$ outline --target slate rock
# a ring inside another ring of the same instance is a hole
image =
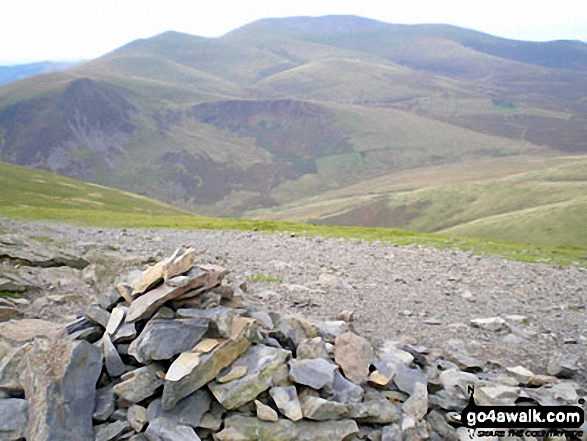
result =
[[[100,422],[104,422],[114,413],[115,409],[115,395],[112,387],[104,387],[96,390],[96,394],[94,411],[93,415],[93,419]]]
[[[100,350],[84,341],[72,342],[65,340],[45,340],[37,339],[27,359],[27,368],[24,375],[24,384],[29,410],[29,421],[26,433],[28,439],[39,441],[61,439],[93,440],[92,416],[94,412],[95,398],[95,386],[102,369],[102,358]]]
[[[0,305],[0,322],[3,322],[8,321],[14,319],[19,319],[19,318],[23,317],[23,313],[21,311],[16,308],[12,306],[4,306]]]
[[[399,361],[394,364],[392,358],[386,358],[387,363],[392,363],[395,369],[395,375],[393,380],[398,389],[411,395],[414,390],[415,384],[420,383],[427,384],[427,379],[423,372],[417,368],[411,368]]]
[[[426,414],[428,410],[428,394],[427,385],[422,383],[416,383],[412,394],[404,404],[403,403],[402,409],[404,413],[412,418],[417,422],[422,420]]]
[[[333,383],[334,377],[334,372],[338,370],[337,366],[330,362],[320,358],[315,359],[293,359],[289,362],[290,370],[290,376],[295,383],[308,386],[316,389],[320,389]]]
[[[148,421],[147,410],[145,407],[135,404],[133,404],[128,408],[127,417],[128,422],[133,429],[137,432],[141,432]]]
[[[331,385],[327,385],[324,389],[329,399],[338,402],[347,404],[361,402],[365,393],[362,388],[347,379],[336,370],[334,374],[334,379]]]
[[[88,306],[84,312],[84,317],[89,320],[100,325],[104,328],[106,328],[110,319],[110,313],[99,305],[93,304]]]
[[[162,399],[162,405],[164,410],[171,410],[179,400],[189,395],[214,379],[222,369],[230,365],[251,347],[251,340],[256,333],[256,320],[236,316],[232,321],[230,338],[219,343],[208,352],[198,348],[207,344],[209,340],[200,342],[193,351],[182,353],[172,364],[166,373]]]
[[[366,383],[369,373],[369,368],[373,360],[374,355],[372,346],[366,339],[357,335],[349,331],[339,335],[335,342],[334,357],[336,362],[341,368],[345,376],[350,380],[357,384],[362,384]]]
[[[153,395],[156,389],[162,385],[163,381],[158,377],[157,373],[163,370],[163,366],[156,364],[152,364],[131,371],[124,374],[121,378],[122,382],[113,386],[114,394],[130,403],[137,403]]]
[[[242,378],[236,379],[227,383],[211,382],[208,386],[210,390],[223,407],[229,410],[234,409],[254,400],[259,394],[268,389],[271,385],[272,376],[279,367],[284,364],[290,352],[282,349],[274,348],[262,345],[257,345],[251,347],[247,352],[231,365],[231,368],[243,366],[247,368],[247,373]]]
[[[147,409],[147,418],[150,422],[156,419],[164,419],[175,423],[181,425],[189,426],[194,428],[199,426],[203,415],[210,410],[211,402],[211,395],[206,389],[200,389],[178,402],[176,406],[171,410],[167,411],[162,409],[162,402],[161,398],[157,398],[150,403]]]
[[[162,285],[144,294],[133,301],[130,307],[126,321],[129,323],[134,323],[140,320],[148,318],[154,314],[158,308],[167,302],[179,297],[189,291],[203,286],[208,288],[212,279],[211,274],[197,267],[193,267],[185,276],[178,276],[170,279]]]
[[[149,321],[139,336],[130,345],[128,353],[141,363],[146,364],[154,360],[167,360],[176,355],[194,348],[208,329],[208,319],[204,318],[190,319],[162,320],[153,319]]]
[[[109,441],[117,439],[121,439],[118,437],[126,431],[130,431],[130,424],[126,421],[121,420],[113,423],[109,423],[100,425],[95,427],[95,441]]]
[[[105,332],[110,335],[114,335],[121,325],[122,325],[129,310],[128,306],[121,305],[117,305],[112,311],[110,315],[109,320],[106,325]]]
[[[317,421],[336,420],[347,417],[352,409],[352,405],[340,403],[309,395],[306,395],[300,400],[303,416],[308,419]]]
[[[256,414],[259,419],[263,421],[269,421],[273,422],[278,421],[278,415],[276,411],[268,405],[264,404],[257,400],[254,401],[256,408]]]
[[[352,404],[352,408],[349,416],[359,422],[366,423],[388,424],[397,422],[401,420],[401,413],[398,406],[395,406],[381,395],[377,394],[372,394],[369,396],[365,395],[365,400],[360,403],[356,403]]]
[[[564,355],[560,353],[555,353],[551,358],[548,364],[547,370],[548,374],[560,378],[570,378],[575,375],[578,370],[578,356],[574,355]]]
[[[470,323],[472,327],[479,328],[492,332],[498,332],[507,329],[508,326],[503,318],[499,317],[490,317],[486,318],[481,318],[471,319]]]
[[[520,390],[518,387],[504,386],[500,384],[493,384],[495,385],[479,387],[475,389],[474,397],[477,405],[491,405],[495,406],[502,405],[514,405],[516,400],[520,395]]]
[[[282,419],[276,422],[262,421],[255,417],[249,417],[236,414],[226,418],[223,431],[215,435],[216,441],[333,441],[344,441],[352,439],[359,431],[356,421],[348,420],[318,422],[301,420],[296,422]]]
[[[13,398],[8,399],[0,399],[0,439],[7,441],[19,440],[24,438],[27,425],[27,404],[26,400]]]
[[[316,337],[312,339],[307,339],[301,340],[297,346],[296,359],[315,358],[322,358],[329,361],[330,359],[330,355],[326,343],[322,337]]]
[[[26,367],[26,358],[27,356],[33,348],[33,343],[28,343],[15,349],[3,358],[0,361],[0,388],[2,388],[13,391],[19,391],[23,389],[21,378],[22,374]]]
[[[145,433],[146,438],[150,441],[201,441],[194,430],[190,427],[182,425],[179,425],[171,421],[160,418],[149,422],[149,425]]]
[[[148,268],[132,281],[131,286],[133,295],[142,294],[161,281],[166,281],[172,278],[188,271],[193,265],[196,251],[192,248],[177,248],[171,256],[163,260]]]
[[[280,412],[292,421],[297,421],[303,418],[301,407],[295,386],[286,386],[282,387],[274,387],[270,389],[269,393]]]
[[[234,309],[218,306],[213,308],[205,310],[193,308],[181,308],[177,310],[177,318],[186,318],[200,319],[205,318],[209,320],[209,336],[213,338],[229,338],[233,318],[238,314]]]
[[[126,368],[121,358],[107,333],[105,333],[101,341],[105,363],[106,369],[108,373],[112,377],[118,377],[125,373]]]
[[[458,439],[456,434],[456,430],[447,422],[445,417],[440,411],[436,410],[431,410],[428,414],[426,419],[432,430],[434,432],[443,440],[450,441],[457,441]]]

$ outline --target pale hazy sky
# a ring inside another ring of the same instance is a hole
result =
[[[333,14],[352,14],[392,23],[446,23],[469,28],[508,38],[542,41],[558,39],[571,39],[587,41],[587,0],[389,0],[385,1],[359,0],[202,0],[0,0],[0,65],[45,60],[67,60],[95,58],[135,39],[149,37],[168,30],[173,30],[202,36],[215,37],[260,18],[292,16],[317,16]]]

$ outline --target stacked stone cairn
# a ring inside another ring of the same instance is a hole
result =
[[[97,295],[98,303],[87,307],[83,316],[66,327],[59,339],[37,339],[17,349],[0,362],[0,440],[87,440],[178,441],[203,440],[230,441],[261,440],[269,441],[406,440],[450,440],[469,439],[468,430],[460,425],[460,413],[468,401],[468,386],[474,386],[477,404],[511,404],[520,400],[543,404],[577,404],[577,384],[550,376],[536,375],[520,366],[497,373],[484,372],[479,364],[463,353],[448,359],[430,355],[424,347],[389,342],[377,349],[352,330],[352,323],[341,321],[319,321],[271,312],[244,299],[248,296],[236,283],[225,281],[226,269],[213,265],[195,265],[195,249],[178,249],[172,256],[143,271],[135,271],[123,277],[124,281]]]

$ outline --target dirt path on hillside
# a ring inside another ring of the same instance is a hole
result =
[[[421,344],[436,352],[453,350],[460,339],[467,352],[489,366],[498,364],[508,366],[522,365],[538,373],[545,373],[550,356],[556,352],[579,356],[580,373],[574,378],[585,385],[587,363],[584,358],[587,341],[586,307],[587,303],[587,270],[580,268],[518,263],[497,257],[479,257],[467,252],[440,250],[424,247],[404,247],[358,241],[219,231],[123,230],[74,227],[56,224],[28,223],[0,220],[0,227],[7,232],[31,236],[79,254],[89,261],[120,261],[110,266],[122,269],[145,262],[151,257],[169,255],[177,246],[190,245],[199,251],[198,262],[220,264],[231,271],[229,277],[238,281],[247,281],[249,297],[272,309],[297,313],[321,319],[333,319],[344,310],[354,311],[354,326],[358,332],[376,342],[395,340]],[[60,290],[72,290],[83,296],[70,306],[65,299],[57,303],[45,302],[42,317],[65,320],[85,303],[92,301],[89,286],[81,287],[82,273],[78,271],[76,281],[68,283],[67,278],[77,270],[56,273],[57,280],[48,291],[36,294],[35,298],[59,294]],[[503,318],[481,327],[473,327],[470,320],[494,317]]]

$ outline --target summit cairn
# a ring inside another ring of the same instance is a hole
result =
[[[576,404],[582,390],[575,383],[552,376],[536,375],[520,366],[497,372],[486,372],[474,362],[472,368],[432,355],[422,346],[388,342],[382,347],[373,347],[369,341],[355,333],[348,321],[319,321],[297,315],[286,315],[267,310],[249,300],[237,283],[227,281],[228,271],[221,267],[196,263],[196,251],[187,247],[141,272],[133,272],[98,298],[100,304],[90,305],[81,317],[56,336],[36,339],[9,352],[0,362],[0,440],[33,440],[74,439],[78,440],[185,441],[193,440],[240,441],[460,440],[469,438],[467,429],[460,424],[460,413],[469,401],[469,388],[474,385],[477,404],[513,404],[518,400],[541,405]],[[553,369],[554,374],[572,375],[571,369]]]

